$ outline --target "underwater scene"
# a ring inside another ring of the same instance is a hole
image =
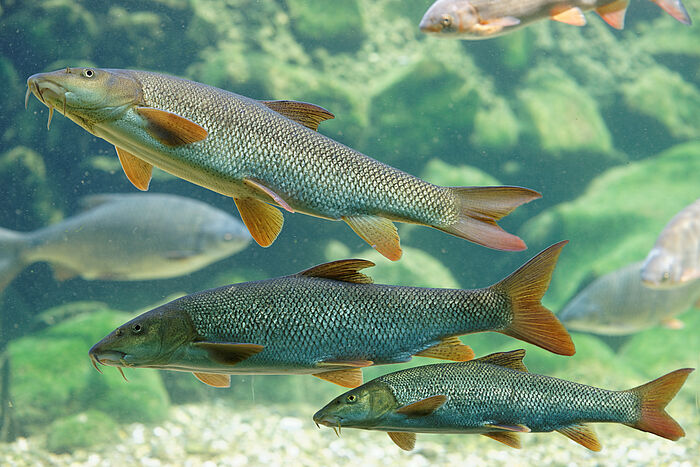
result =
[[[700,465],[700,347],[700,0],[434,0],[156,0],[150,1],[0,0],[0,187],[0,465],[225,465],[510,465]]]

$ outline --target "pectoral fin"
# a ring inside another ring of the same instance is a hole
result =
[[[366,284],[370,284],[374,281],[368,276],[358,271],[362,269],[375,266],[374,262],[358,259],[348,259],[330,262],[319,265],[298,273],[303,276],[324,278],[353,283]]]
[[[147,107],[137,107],[136,111],[147,123],[146,129],[149,134],[166,146],[178,146],[192,143],[203,140],[207,137],[208,133],[204,128],[188,119],[176,114],[163,110]]]
[[[483,435],[508,446],[513,448],[520,449],[521,447],[520,437],[514,432],[509,432],[501,431],[499,432],[495,432],[483,433]]]
[[[448,398],[446,395],[435,395],[404,406],[396,410],[396,412],[410,417],[418,417],[430,415],[432,413],[444,404]]]
[[[612,27],[618,29],[623,29],[625,16],[629,0],[616,0],[616,1],[599,7],[595,9],[596,13],[600,15],[603,20]]]
[[[363,382],[362,370],[359,368],[352,368],[350,369],[337,370],[318,373],[314,373],[313,376],[347,388],[354,388],[360,386]]]
[[[444,339],[438,344],[414,355],[419,356],[457,361],[468,361],[474,358],[474,351],[468,346],[463,344],[457,336],[453,336]]]
[[[257,191],[266,196],[268,196],[284,209],[291,213],[295,212],[279,195],[272,190],[261,183],[251,179],[244,179],[244,183],[251,188]]]
[[[282,214],[276,207],[254,198],[233,198],[238,209],[242,219],[254,240],[260,245],[264,247],[271,245],[279,234],[282,228],[284,220]]]
[[[551,11],[550,15],[550,19],[556,21],[576,26],[583,26],[587,23],[584,15],[581,9],[577,7],[569,8],[563,7],[567,9],[558,8]]]
[[[406,451],[410,451],[414,449],[416,440],[416,434],[411,432],[387,432],[388,435],[393,442],[401,449]]]
[[[317,132],[319,124],[323,121],[335,118],[332,113],[321,107],[310,103],[286,100],[278,100],[274,101],[259,101],[260,103],[292,120],[293,120]]]
[[[224,374],[207,373],[197,372],[193,372],[193,374],[197,379],[206,384],[213,387],[222,388],[226,388],[230,387],[230,375]]]
[[[600,451],[602,448],[593,429],[585,424],[576,424],[568,427],[556,430],[557,431],[567,437],[579,444],[593,451]]]
[[[392,221],[383,217],[367,215],[362,215],[358,216],[343,216],[342,219],[364,240],[384,256],[393,261],[400,259],[402,252],[400,245],[399,238],[396,228]]]
[[[115,147],[116,151],[122,167],[127,177],[136,188],[142,191],[147,191],[151,180],[153,166],[149,163],[116,146]]]
[[[211,359],[215,362],[228,365],[234,365],[262,351],[264,346],[255,344],[245,343],[224,343],[202,342],[196,342],[193,345],[207,351]]]

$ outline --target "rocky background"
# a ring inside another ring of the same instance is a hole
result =
[[[120,169],[113,147],[57,114],[47,132],[48,109],[31,97],[28,111],[23,108],[26,77],[34,73],[79,65],[153,70],[179,75],[255,98],[305,100],[328,108],[337,118],[321,124],[321,132],[382,161],[441,185],[514,184],[542,191],[544,198],[516,210],[501,225],[525,238],[530,249],[521,253],[495,252],[424,227],[399,226],[405,257],[394,265],[380,258],[343,224],[286,214],[285,229],[268,250],[254,246],[188,277],[148,282],[55,281],[45,263],[30,266],[4,291],[0,313],[0,344],[5,350],[2,392],[13,404],[2,408],[2,438],[29,437],[44,449],[67,453],[90,444],[76,436],[61,440],[51,433],[70,431],[75,420],[90,421],[88,433],[111,433],[128,423],[165,424],[177,404],[223,399],[242,406],[280,404],[319,407],[339,393],[339,388],[311,377],[237,377],[230,390],[215,390],[195,381],[191,375],[145,370],[127,371],[128,384],[115,371],[95,372],[87,357],[88,347],[130,317],[175,296],[229,283],[293,273],[323,261],[360,256],[379,263],[370,273],[377,282],[440,287],[481,287],[499,280],[546,246],[569,238],[544,303],[556,312],[583,286],[600,275],[644,258],[669,218],[700,195],[700,28],[682,26],[650,2],[632,2],[623,32],[612,30],[591,12],[584,28],[545,21],[501,38],[471,43],[424,37],[416,27],[430,0],[167,0],[149,1],[0,0],[0,187],[0,227],[30,232],[77,212],[80,198],[93,193],[135,191]],[[685,329],[673,331],[656,327],[616,344],[617,353],[597,336],[574,334],[578,353],[572,358],[556,357],[527,345],[529,369],[615,389],[628,388],[682,366],[700,366],[700,316],[697,309],[684,314]],[[191,196],[226,210],[236,211],[232,201],[155,169],[151,190]],[[686,410],[678,417],[696,446],[700,431],[700,378],[693,374],[677,399]],[[524,346],[503,336],[478,335],[462,338],[480,354]],[[594,462],[595,457],[564,439],[556,449],[573,451],[574,460]],[[462,449],[461,438],[443,444],[432,435],[433,446],[443,454]],[[700,0],[684,0],[690,16],[700,22]],[[399,367],[367,369],[365,379]],[[256,441],[264,451],[273,440],[261,435]],[[322,433],[316,444],[328,445],[329,433]],[[690,449],[678,459],[699,459]],[[654,446],[681,446],[655,440]],[[492,441],[480,440],[471,450]]]

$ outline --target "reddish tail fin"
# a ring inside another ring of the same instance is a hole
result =
[[[691,20],[684,6],[680,0],[650,0],[653,2],[678,21],[682,23],[687,25],[691,25]]]
[[[552,312],[541,304],[541,300],[549,285],[553,271],[562,248],[569,241],[562,241],[544,250],[512,274],[491,288],[498,290],[510,297],[513,316],[510,326],[501,332],[510,336],[533,344],[557,354],[569,356],[575,354],[575,348],[570,336],[565,328]]]
[[[629,391],[638,394],[641,400],[640,419],[634,424],[628,425],[642,431],[649,432],[674,441],[686,435],[679,424],[664,410],[667,404],[673,399],[684,383],[689,375],[695,369],[686,368],[675,371]]]
[[[493,187],[456,187],[450,188],[455,194],[459,208],[459,217],[454,223],[446,227],[442,226],[435,227],[445,232],[487,247],[500,250],[517,251],[526,249],[525,243],[518,237],[506,232],[497,225],[496,221],[507,215],[520,205],[541,197],[540,193],[526,188],[507,186],[497,186]]]

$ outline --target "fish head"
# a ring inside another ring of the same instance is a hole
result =
[[[52,114],[54,108],[90,132],[96,123],[118,119],[129,108],[142,102],[142,84],[127,70],[89,68],[70,68],[32,75],[27,79],[28,89],[25,101],[26,107],[30,92],[49,108]]]
[[[343,394],[332,401],[312,416],[315,423],[333,428],[340,427],[370,428],[378,425],[379,421],[386,415],[394,411],[398,405],[393,392],[386,384],[375,381],[370,382]]]
[[[677,286],[686,281],[683,275],[683,268],[681,263],[675,255],[665,253],[663,249],[656,247],[651,250],[644,263],[641,269],[641,278],[642,282],[646,287],[653,288],[671,288]]]
[[[142,314],[117,328],[90,349],[89,356],[93,364],[97,368],[97,364],[119,367],[167,368],[174,354],[184,346],[198,338],[188,313],[180,305],[181,298],[148,312]]]
[[[463,0],[437,0],[425,13],[419,25],[420,30],[425,33],[446,37],[458,35],[469,34],[479,22],[479,16],[475,8],[469,1]]]

